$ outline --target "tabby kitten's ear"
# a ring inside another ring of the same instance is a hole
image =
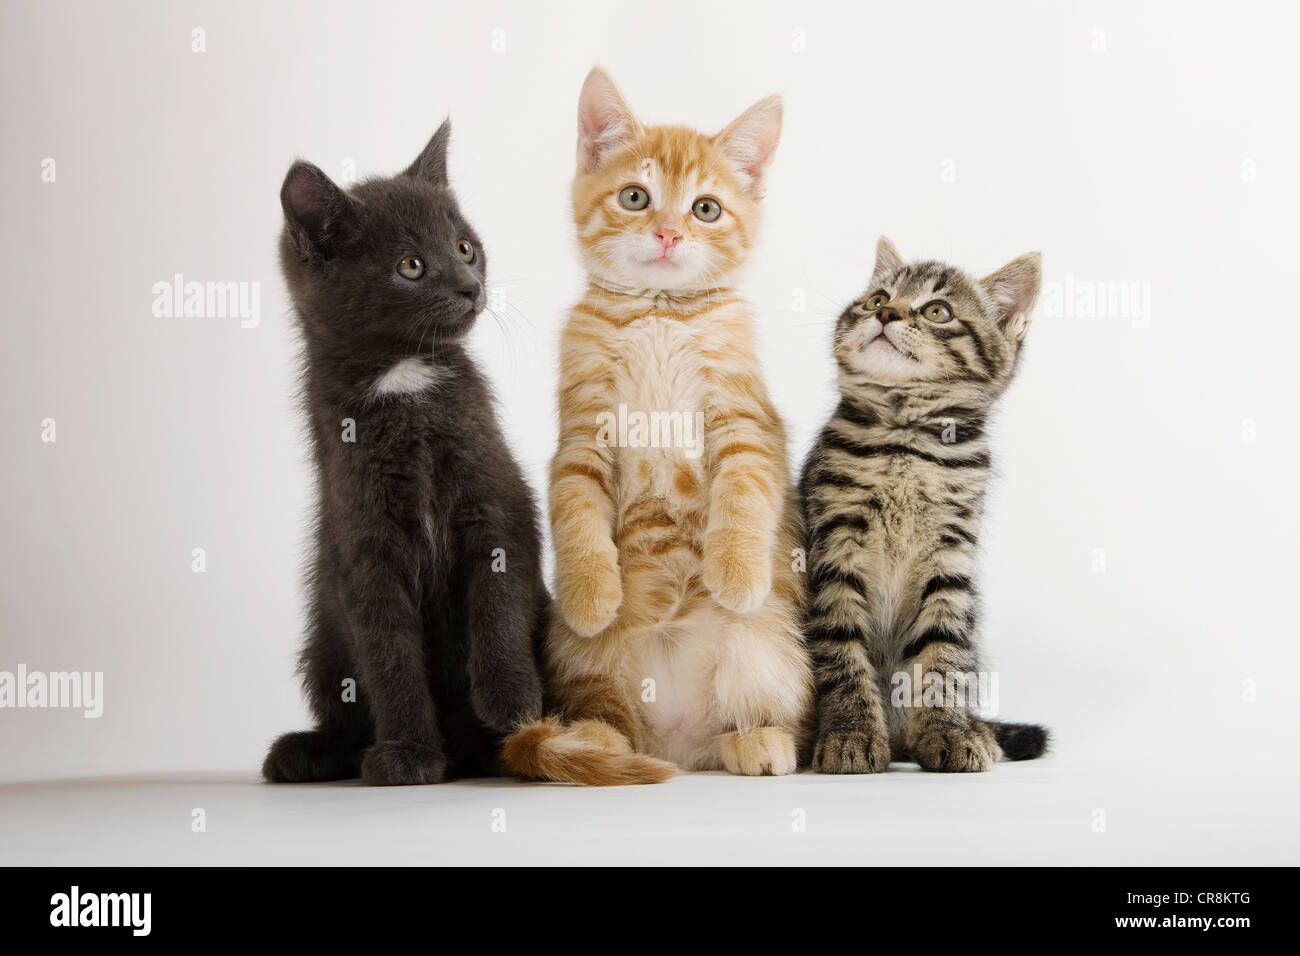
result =
[[[450,119],[446,118],[439,127],[414,163],[404,172],[405,176],[424,180],[434,185],[444,186],[448,184],[447,165],[447,152],[451,129]]]
[[[327,257],[333,253],[356,219],[356,203],[321,170],[313,164],[305,161],[297,161],[290,168],[282,185],[281,202],[293,244],[298,253],[305,258]]]
[[[639,134],[641,127],[611,79],[602,69],[594,66],[585,80],[579,97],[578,120],[578,166],[584,172],[592,172],[598,168],[611,151]]]
[[[1007,337],[1017,344],[1024,339],[1041,287],[1041,256],[1037,252],[1022,255],[983,280],[979,283],[992,297],[997,312],[995,317],[999,327]]]
[[[715,141],[748,179],[749,191],[757,195],[761,194],[763,174],[773,157],[781,133],[783,113],[782,98],[778,95],[774,95],[757,102],[715,137]]]
[[[895,272],[903,266],[903,259],[894,245],[887,237],[881,236],[877,244],[875,263],[871,279],[873,283]]]

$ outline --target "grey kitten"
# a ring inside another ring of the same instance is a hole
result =
[[[485,303],[485,257],[477,235],[461,213],[448,183],[446,157],[450,128],[445,121],[412,166],[397,177],[368,179],[345,191],[311,163],[295,162],[280,191],[285,223],[280,243],[281,266],[295,306],[304,346],[304,399],[313,439],[319,496],[308,627],[300,668],[316,723],[315,730],[282,735],[271,748],[262,771],[269,781],[311,781],[361,776],[369,784],[433,784],[452,774],[494,773],[503,734],[541,715],[542,699],[535,654],[550,603],[541,572],[535,501],[495,422],[489,387],[461,344]],[[355,680],[356,700],[345,691]]]

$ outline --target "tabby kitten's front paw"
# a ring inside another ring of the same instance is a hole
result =
[[[371,786],[391,786],[433,784],[440,783],[446,776],[447,760],[439,748],[400,740],[380,740],[369,747],[362,762],[361,772],[364,783]]]
[[[880,729],[868,730],[826,731],[819,734],[816,740],[812,763],[813,769],[818,772],[832,774],[861,774],[882,772],[887,769],[891,757],[889,741]]]
[[[725,608],[743,614],[752,612],[762,605],[771,590],[772,572],[769,550],[751,536],[731,531],[711,531],[706,537],[703,562],[702,582],[716,601]]]
[[[588,637],[598,634],[612,623],[622,602],[621,576],[616,549],[611,546],[609,550],[565,560],[559,588],[559,603],[564,619],[579,636]]]
[[[914,759],[924,770],[944,772],[979,772],[989,770],[1002,756],[1001,750],[991,733],[974,726],[933,726],[919,726],[909,737],[908,749]]]

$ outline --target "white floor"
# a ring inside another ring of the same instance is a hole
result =
[[[603,789],[479,780],[416,788],[365,788],[357,784],[276,786],[259,783],[251,772],[4,784],[0,788],[0,864],[123,865],[172,864],[773,864],[1293,864],[1297,863],[1296,782],[1253,765],[1242,774],[1153,773],[1136,766],[1070,764],[1051,756],[1037,762],[1002,764],[982,775],[932,775],[903,764],[872,777],[735,778],[721,773],[686,775],[660,786]],[[196,809],[203,810],[206,832],[193,832]]]

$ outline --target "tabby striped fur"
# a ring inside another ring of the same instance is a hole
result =
[[[1002,757],[1025,760],[1042,754],[1047,731],[1031,725],[998,724],[977,719],[961,702],[923,705],[921,683],[912,683],[908,705],[891,704],[894,674],[937,674],[965,688],[965,676],[978,672],[975,555],[991,459],[985,427],[989,412],[1012,379],[1040,283],[1039,257],[1027,254],[981,282],[939,262],[904,264],[893,245],[882,237],[870,288],[838,320],[833,341],[842,399],[808,455],[801,484],[808,539],[809,596],[805,629],[814,662],[818,723],[812,766],[828,774],[884,771],[892,758],[914,760],[927,770],[980,771]]]

